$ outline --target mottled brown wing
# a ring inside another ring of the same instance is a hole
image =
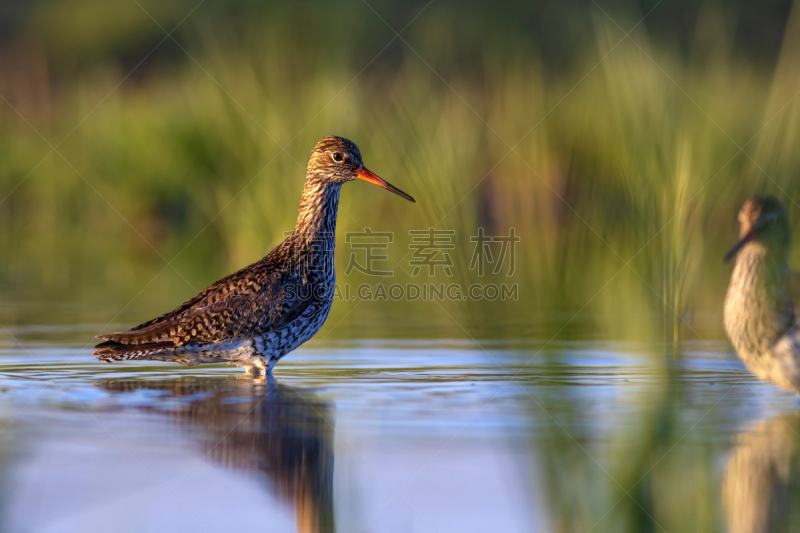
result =
[[[130,331],[135,331],[144,329],[160,323],[166,322],[176,317],[192,307],[202,307],[224,296],[232,288],[237,286],[236,280],[245,277],[248,272],[252,270],[265,260],[263,260],[239,270],[219,280],[173,310],[158,317],[150,320],[132,328]]]
[[[289,279],[285,276],[276,276],[258,292],[232,295],[204,307],[191,309],[176,318],[176,332],[171,336],[178,345],[196,342],[217,342],[239,337],[247,337],[278,328],[288,324],[304,311],[311,303],[310,299],[296,298],[287,288],[300,283],[299,279]]]
[[[176,345],[191,343],[217,342],[241,335],[249,335],[256,331],[266,331],[283,325],[294,319],[311,303],[311,299],[297,298],[289,288],[298,286],[302,281],[285,271],[261,272],[257,275],[251,270],[246,278],[238,279],[235,275],[215,284],[216,290],[210,290],[213,286],[171,313],[129,331],[99,336],[108,342],[96,346],[100,348],[115,344],[134,345],[170,341]]]

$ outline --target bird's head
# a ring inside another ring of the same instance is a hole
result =
[[[309,177],[331,183],[339,184],[358,179],[370,182],[390,191],[414,203],[415,201],[411,196],[393,186],[367,169],[363,163],[361,153],[357,145],[348,139],[336,136],[327,136],[320,140],[313,149],[307,168],[307,173]]]
[[[745,202],[738,215],[740,226],[740,238],[738,242],[725,256],[726,261],[731,259],[748,243],[752,241],[760,242],[771,249],[784,250],[789,246],[791,239],[791,231],[787,214],[783,204],[775,197],[768,195],[752,197]]]

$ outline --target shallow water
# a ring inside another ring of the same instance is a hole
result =
[[[239,369],[222,366],[185,367],[162,363],[103,364],[91,358],[88,347],[99,326],[23,326],[0,332],[0,523],[4,531],[438,531],[718,531],[752,523],[792,529],[799,524],[790,504],[798,501],[796,398],[753,379],[723,343],[686,343],[681,359],[664,355],[664,345],[601,341],[566,341],[379,340],[333,341],[295,352],[277,365],[274,381],[247,379]]]

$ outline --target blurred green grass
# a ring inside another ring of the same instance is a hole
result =
[[[767,191],[784,200],[798,229],[798,151],[800,13],[788,3],[600,3],[622,30],[594,5],[578,2],[519,4],[369,2],[398,31],[410,22],[401,42],[363,2],[298,2],[277,6],[245,1],[201,5],[176,31],[174,44],[148,15],[169,31],[197,4],[82,0],[36,2],[0,18],[0,283],[0,323],[138,322],[171,308],[220,277],[263,256],[293,227],[308,155],[319,137],[335,133],[357,141],[369,168],[418,199],[414,206],[362,182],[345,185],[339,217],[337,267],[339,283],[376,283],[378,279],[344,272],[349,256],[343,233],[368,228],[396,233],[388,252],[399,267],[384,283],[519,283],[518,302],[337,302],[320,338],[330,336],[599,338],[662,341],[665,351],[679,352],[677,339],[723,339],[720,311],[730,269],[721,258],[737,238],[736,212],[746,197]],[[686,417],[676,399],[685,393],[670,359],[653,352],[656,385],[626,401],[647,406],[641,415],[594,447],[580,413],[563,412],[564,427],[537,435],[556,531],[649,531],[661,524],[669,531],[722,530],[718,465],[711,460],[725,444],[712,439],[674,449],[701,418]],[[455,230],[454,277],[410,277],[408,229]],[[478,275],[468,267],[478,226],[498,236],[513,226],[520,237],[514,275]],[[561,398],[535,407],[559,415],[570,405]],[[40,301],[52,302],[52,315],[42,316]],[[656,5],[646,20],[624,37]]]
[[[720,338],[718,320],[697,318],[719,312],[730,268],[720,258],[736,237],[735,214],[745,197],[767,191],[781,197],[797,221],[797,104],[798,14],[792,9],[783,42],[762,55],[742,53],[736,30],[746,16],[709,1],[693,11],[693,24],[672,40],[671,7],[659,7],[626,38],[626,34],[656,3],[613,4],[606,12],[579,3],[491,8],[477,4],[369,4],[397,30],[410,22],[401,42],[366,4],[305,2],[283,7],[244,2],[199,7],[174,32],[180,47],[168,39],[148,54],[169,32],[196,4],[101,4],[90,0],[41,2],[16,17],[2,45],[0,131],[0,285],[4,301],[47,300],[81,302],[95,309],[98,322],[125,306],[118,320],[135,321],[179,303],[222,275],[264,256],[293,226],[308,154],[319,137],[334,133],[357,141],[369,168],[418,199],[416,206],[361,183],[346,185],[339,216],[339,283],[376,282],[375,278],[342,275],[349,257],[342,234],[365,227],[396,233],[388,254],[399,263],[391,282],[410,283],[408,230],[434,227],[456,231],[455,280],[465,286],[474,282],[519,283],[519,302],[399,302],[390,304],[339,302],[329,322],[392,321],[403,315],[441,321],[441,334],[510,335],[537,315],[583,313],[609,338]],[[478,278],[468,267],[478,226],[500,235],[514,227],[520,237],[514,276]]]

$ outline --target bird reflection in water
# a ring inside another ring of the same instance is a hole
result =
[[[791,415],[777,416],[758,423],[752,430],[740,434],[727,465],[722,486],[722,493],[729,533],[750,533],[800,530],[800,411]]]
[[[279,384],[272,378],[256,379],[242,377],[231,379],[185,379],[157,381],[106,381],[101,386],[108,391],[126,393],[142,390],[162,391],[167,394],[159,402],[141,408],[151,412],[162,412],[197,440],[207,460],[228,468],[261,476],[278,498],[292,505],[296,511],[297,529],[302,532],[330,532],[334,530],[333,498],[333,468],[332,429],[329,406],[317,398],[292,387]]]

